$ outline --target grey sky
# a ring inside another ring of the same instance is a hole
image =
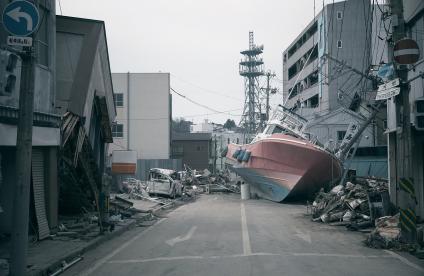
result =
[[[314,0],[285,1],[281,0],[129,0],[122,1],[102,0],[61,0],[61,4],[63,15],[104,20],[106,25],[112,72],[155,72],[159,71],[171,73],[171,86],[177,91],[198,102],[220,111],[234,110],[232,114],[239,115],[242,111],[244,94],[243,79],[238,73],[238,63],[241,58],[240,51],[248,48],[248,32],[253,29],[255,37],[255,44],[264,44],[264,54],[265,68],[275,72],[278,79],[282,79],[282,66],[281,53],[313,18]],[[228,114],[200,115],[214,112],[195,105],[173,94],[173,117],[183,117],[198,122],[206,118],[217,123],[222,123],[230,117],[238,122],[239,117],[232,117]],[[322,7],[322,1],[316,0],[316,14]],[[274,96],[273,103],[281,101],[281,94]],[[272,84],[281,89],[281,82],[275,80]],[[57,5],[57,14],[61,13]]]

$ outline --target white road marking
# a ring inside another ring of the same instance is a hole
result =
[[[243,251],[244,255],[248,255],[252,254],[250,241],[247,224],[246,218],[245,207],[243,201],[241,204],[241,219],[242,235],[243,247]]]
[[[404,257],[392,251],[388,250],[383,250],[395,258],[399,260],[403,263],[421,272],[424,272],[424,268],[417,265],[411,262]]]
[[[91,267],[80,274],[82,276],[87,276],[91,274],[100,267],[102,266],[118,253],[130,245],[134,243],[137,239],[151,231],[164,221],[166,220],[166,218],[162,218],[155,224],[144,231],[143,231],[117,248],[109,254],[99,260],[92,266]]]
[[[296,234],[295,235],[305,241],[309,243],[312,243],[311,237],[309,232],[302,232],[298,230],[296,230]]]
[[[173,246],[177,243],[189,240],[192,236],[196,230],[197,228],[197,226],[193,226],[189,231],[184,237],[178,236],[172,239],[167,240],[166,243],[171,246]]]
[[[384,259],[385,258],[394,258],[389,255],[366,255],[336,254],[314,253],[297,253],[287,252],[279,254],[272,253],[258,252],[259,253],[243,254],[226,255],[218,256],[185,256],[167,257],[163,257],[143,259],[116,260],[107,262],[110,264],[120,264],[143,263],[151,262],[172,261],[199,260],[219,259],[242,258],[256,256],[268,256],[285,257],[290,256],[319,257],[355,258],[363,259],[378,258]]]

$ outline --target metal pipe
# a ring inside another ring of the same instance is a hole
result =
[[[70,267],[72,266],[83,259],[83,257],[81,256],[77,258],[72,261],[73,262],[68,263],[64,262],[66,264],[61,267],[63,268],[61,268],[52,274],[49,275],[51,276],[55,276],[60,274],[66,270]]]

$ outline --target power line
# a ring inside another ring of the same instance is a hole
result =
[[[128,118],[130,119],[124,118],[118,118],[115,120],[124,121],[128,120],[131,121],[146,121],[165,120],[169,120],[169,117],[159,117],[153,118],[155,117],[151,118]],[[222,112],[217,113],[216,112],[214,113],[206,113],[200,114],[186,115],[182,115],[178,117],[189,118],[200,117],[213,115],[222,114]],[[238,109],[234,109],[223,111],[223,112],[227,112],[243,110],[240,108],[236,108]],[[241,114],[234,114],[230,116],[241,116]]]
[[[242,101],[242,99],[230,96],[226,94],[220,93],[216,91],[210,89],[204,88],[198,85],[183,79],[179,77],[174,74],[170,73],[171,75],[172,76],[177,79],[192,86],[204,91],[204,92],[212,94],[217,95],[231,99],[237,101]]]
[[[172,91],[173,92],[179,96],[194,104],[209,110],[217,114],[226,114],[232,116],[239,116],[234,114],[228,113],[224,111],[219,111],[215,109],[205,105],[193,100],[186,96],[178,92],[174,89],[171,86],[170,88]]]

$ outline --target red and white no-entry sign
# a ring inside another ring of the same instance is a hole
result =
[[[397,41],[394,47],[394,60],[399,64],[412,64],[418,61],[420,56],[420,53],[418,45],[415,40],[409,39],[404,39]]]

